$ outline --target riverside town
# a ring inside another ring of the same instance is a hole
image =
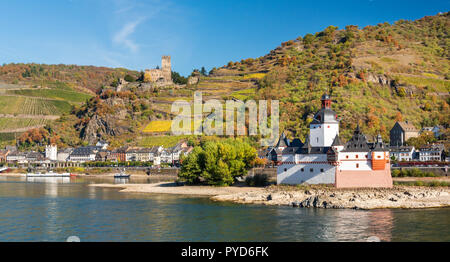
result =
[[[306,252],[328,256],[363,257],[352,254],[359,250],[376,258],[387,252],[366,252],[367,248],[393,246],[393,242],[434,242],[421,245],[420,251],[428,256],[443,253],[440,244],[450,243],[450,4],[445,1],[302,1],[281,0],[275,3],[266,0],[216,1],[147,0],[43,1],[20,0],[0,2],[0,34],[6,41],[0,41],[0,244],[11,252],[20,245],[10,246],[4,242],[30,242],[44,246],[28,254],[47,249],[56,242],[82,242],[86,244],[66,244],[68,249],[105,241],[105,252],[99,247],[98,254],[114,251],[117,257],[133,254],[138,250],[170,260],[202,259],[206,260],[265,259],[278,260],[282,255],[297,256]],[[416,255],[419,249],[409,243],[405,247],[395,246],[396,254]],[[113,242],[137,242],[116,250]],[[72,256],[87,253],[67,251]],[[378,246],[367,242],[384,242]]]

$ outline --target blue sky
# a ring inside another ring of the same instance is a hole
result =
[[[384,22],[391,23],[400,19],[412,20],[450,10],[450,0],[406,1],[364,0],[356,1],[298,1],[281,0],[275,1],[255,0],[251,1],[239,0],[62,0],[0,0],[0,64],[7,63],[30,62],[52,64],[70,64],[121,67],[137,70],[152,68],[160,64],[160,56],[165,55],[172,55],[172,69],[186,75],[194,69],[204,66],[208,69],[246,58],[263,56],[283,42],[310,33],[314,33],[332,25],[342,28],[350,24],[362,27]]]

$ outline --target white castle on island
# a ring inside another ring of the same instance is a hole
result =
[[[331,100],[328,94],[324,94],[321,99],[322,107],[315,115],[311,123],[309,136],[303,144],[298,138],[290,142],[283,133],[273,151],[277,154],[277,158],[281,162],[277,169],[277,184],[333,184],[338,188],[361,187],[392,187],[392,180],[389,161],[389,150],[379,134],[375,142],[369,143],[365,135],[361,133],[359,126],[355,130],[353,136],[346,144],[342,143],[339,137],[339,121],[336,114],[331,108]]]

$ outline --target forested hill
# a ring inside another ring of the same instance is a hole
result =
[[[194,72],[193,77],[198,81],[190,81],[186,86],[155,88],[139,91],[143,80],[139,77],[139,72],[122,69],[66,65],[14,64],[0,66],[0,81],[12,84],[32,84],[41,87],[63,83],[64,87],[35,88],[39,90],[5,90],[6,94],[15,95],[17,101],[30,100],[30,93],[53,93],[53,101],[41,100],[37,102],[54,103],[54,112],[71,112],[54,123],[50,123],[49,133],[58,136],[62,146],[92,142],[99,139],[106,140],[118,146],[125,143],[141,145],[154,145],[170,137],[171,104],[179,98],[191,102],[194,91],[203,91],[203,99],[276,99],[280,100],[281,128],[290,138],[299,137],[304,141],[313,115],[320,107],[320,98],[324,92],[329,92],[334,102],[332,106],[341,120],[340,133],[344,141],[350,138],[352,132],[358,123],[369,138],[379,133],[388,141],[389,131],[396,121],[409,120],[419,129],[426,126],[442,125],[447,129],[450,122],[450,80],[449,45],[450,14],[446,12],[412,21],[400,20],[392,24],[386,23],[360,28],[351,24],[342,29],[330,25],[321,32],[309,34],[284,42],[268,54],[257,58],[249,58],[212,69],[209,74]],[[62,109],[61,100],[73,99],[72,95],[56,93],[55,88],[59,92],[87,91],[91,99],[84,104],[85,97],[80,96]],[[110,85],[128,74],[135,80],[123,86],[123,92],[118,92],[108,89]],[[10,108],[7,98],[4,108]]]
[[[55,86],[58,82],[62,82],[72,88],[89,93],[95,93],[101,86],[108,85],[114,80],[120,77],[123,77],[128,74],[137,77],[139,72],[122,68],[113,68],[89,66],[65,65],[61,64],[57,65],[12,63],[0,66],[0,82],[11,84],[34,85],[46,87],[50,87]]]
[[[418,128],[440,124],[447,126],[450,122],[449,99],[450,83],[449,46],[450,16],[448,12],[411,21],[400,20],[392,24],[386,23],[360,28],[350,25],[342,29],[331,26],[320,32],[305,35],[283,43],[267,55],[257,58],[250,58],[235,62],[231,61],[227,65],[213,70],[211,76],[216,78],[240,75],[252,75],[259,78],[258,87],[255,98],[266,99],[279,99],[281,110],[281,125],[289,135],[305,137],[311,116],[320,106],[320,96],[327,90],[335,101],[333,108],[341,118],[341,131],[346,139],[359,121],[362,125],[364,131],[370,135],[374,135],[379,132],[387,140],[389,131],[396,120],[409,120]]]

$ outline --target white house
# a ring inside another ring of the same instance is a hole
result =
[[[390,156],[399,161],[412,161],[414,157],[414,153],[415,149],[414,146],[391,146],[390,149]]]
[[[45,148],[45,157],[50,160],[52,161],[56,161],[58,160],[57,155],[57,145],[53,144],[51,145],[47,145]]]

